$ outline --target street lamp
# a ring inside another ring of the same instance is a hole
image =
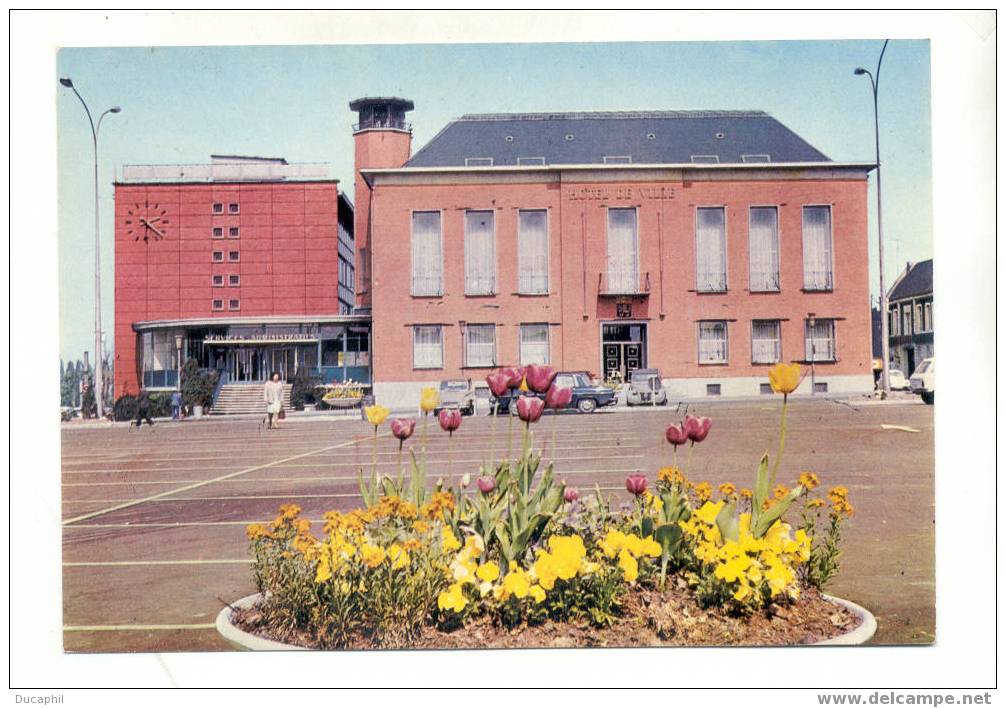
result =
[[[179,332],[175,334],[176,358],[176,384],[180,392],[181,390],[182,350],[184,342],[184,335]]]
[[[103,355],[101,321],[101,291],[100,246],[98,160],[98,137],[102,120],[107,114],[122,112],[120,107],[114,106],[101,113],[96,124],[87,105],[69,77],[61,77],[58,82],[63,86],[71,89],[80,101],[83,106],[88,118],[92,133],[94,153],[94,205],[95,227],[95,374],[94,386],[98,419],[104,418],[103,395],[104,391],[103,380]]]
[[[882,363],[881,376],[882,396],[886,398],[890,394],[889,367],[889,349],[888,298],[885,284],[884,267],[884,246],[882,226],[881,169],[880,160],[878,102],[879,81],[882,62],[889,40],[885,40],[879,57],[875,75],[865,68],[857,67],[854,71],[854,75],[859,76],[865,75],[869,77],[873,94],[875,126],[877,202],[878,241],[880,288],[882,351]]]
[[[816,358],[816,316],[814,312],[809,312],[807,320],[807,327],[809,331],[811,347],[811,355],[810,359],[811,369],[811,395],[816,394],[815,362]]]

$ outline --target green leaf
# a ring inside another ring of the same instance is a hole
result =
[[[753,495],[751,515],[753,528],[756,523],[761,513],[763,504],[768,497],[769,490],[768,489],[769,482],[768,471],[768,454],[766,451],[762,456],[756,476],[755,487],[753,491]]]
[[[654,523],[652,518],[648,516],[644,516],[641,521],[641,535],[644,539],[654,533]]]
[[[669,554],[675,550],[682,538],[682,529],[676,524],[663,524],[654,529],[654,540],[660,544],[665,553]]]
[[[760,514],[756,522],[752,523],[751,532],[755,538],[760,538],[771,528],[774,523],[782,517],[794,501],[799,497],[803,490],[802,486],[798,486],[792,490],[781,500],[775,504],[769,509]]]
[[[738,520],[736,516],[736,501],[730,501],[722,507],[715,520],[717,526],[723,538],[729,540],[737,542],[739,538],[739,531]]]

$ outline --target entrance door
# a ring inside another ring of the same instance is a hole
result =
[[[602,359],[604,378],[608,380],[615,378],[626,381],[634,370],[646,367],[646,324],[642,323],[602,324]]]

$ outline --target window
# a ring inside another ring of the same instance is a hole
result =
[[[465,329],[465,367],[490,367],[495,366],[495,324],[468,324]]]
[[[770,162],[770,155],[766,154],[750,154],[746,155],[741,155],[742,162],[747,163],[766,163]]]
[[[605,155],[603,159],[604,164],[631,164],[632,160],[631,156],[609,156]]]
[[[212,232],[212,238],[223,238],[223,227],[213,227]]]
[[[212,214],[222,214],[224,210],[222,203],[212,203]]]
[[[443,368],[443,342],[441,325],[418,325],[413,327],[413,367],[417,369],[438,369]]]
[[[690,157],[693,164],[718,164],[720,161],[718,155],[694,155]]]
[[[772,387],[771,383],[760,383],[760,394],[765,395],[774,395],[774,390]]]
[[[911,305],[907,304],[902,307],[902,333],[907,336],[912,334],[912,318]]]
[[[229,227],[229,238],[240,238],[240,231],[239,227]]]
[[[836,360],[835,333],[834,319],[815,319],[812,324],[811,319],[805,322],[805,359],[812,362],[831,361]]]
[[[900,334],[899,329],[899,323],[898,308],[896,305],[889,313],[889,336],[897,336]]]
[[[713,208],[697,208],[696,215],[697,289],[700,292],[723,292],[727,291],[726,264],[725,208],[720,207]]]
[[[926,331],[925,323],[923,317],[923,307],[922,303],[917,303],[915,306],[915,332],[917,333]]]
[[[548,364],[550,356],[549,343],[549,331],[547,322],[539,324],[522,324],[520,328],[520,365],[535,364]]]
[[[832,237],[831,208],[827,206],[804,206],[803,211],[803,251],[804,273],[804,290],[831,290],[833,286],[832,253]]]
[[[426,212],[413,212],[412,217],[412,237],[411,241],[412,263],[412,295],[417,296],[440,296],[443,292],[443,267],[441,225],[441,214],[438,210]]]
[[[465,166],[484,167],[489,166],[493,166],[493,158],[489,157],[472,157],[468,158],[465,158]]]
[[[749,212],[750,291],[755,292],[771,292],[780,290],[779,261],[778,213],[776,207],[752,207]]]
[[[726,364],[728,359],[727,340],[727,323],[723,321],[705,321],[699,323],[699,364]]]
[[[228,208],[228,212],[231,214],[239,214],[239,203],[229,203]]]
[[[465,295],[490,295],[495,293],[495,246],[494,215],[493,211],[465,211]]]
[[[223,310],[224,308],[223,299],[213,299],[212,302],[212,310],[217,311]]]
[[[215,287],[222,287],[224,284],[224,279],[223,275],[212,275],[212,285]]]
[[[228,260],[231,262],[238,262],[240,259],[240,251],[228,251]]]
[[[518,157],[517,162],[518,166],[529,165],[539,165],[544,166],[546,163],[544,157]]]
[[[619,293],[634,293],[638,291],[639,283],[638,256],[637,214],[635,208],[609,208],[607,212],[607,291]]]
[[[518,214],[518,292],[522,294],[547,294],[549,289],[549,254],[548,215],[546,210],[520,210]]]
[[[228,279],[228,283],[230,287],[235,287],[240,286],[240,275],[235,274],[231,274]]]
[[[143,380],[144,386],[156,388],[173,387],[177,385],[178,351],[176,347],[174,332],[166,330],[147,331],[142,334],[142,358]]]
[[[814,393],[828,393],[828,382],[814,382]]]
[[[721,384],[706,384],[706,392],[708,396],[721,396]]]
[[[224,260],[223,251],[212,251],[212,260],[215,262],[221,262]]]
[[[759,321],[752,322],[752,363],[759,364],[772,364],[781,361],[781,323],[777,320],[767,320]]]
[[[240,299],[229,299],[229,310],[240,310]]]
[[[924,315],[925,331],[929,332],[933,330],[932,307],[932,303],[927,301],[924,305]]]

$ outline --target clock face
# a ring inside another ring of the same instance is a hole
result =
[[[142,203],[137,203],[130,209],[124,223],[128,235],[133,237],[134,241],[142,241],[146,243],[163,239],[166,234],[167,228],[170,223],[167,217],[167,209],[156,203],[146,200]]]

